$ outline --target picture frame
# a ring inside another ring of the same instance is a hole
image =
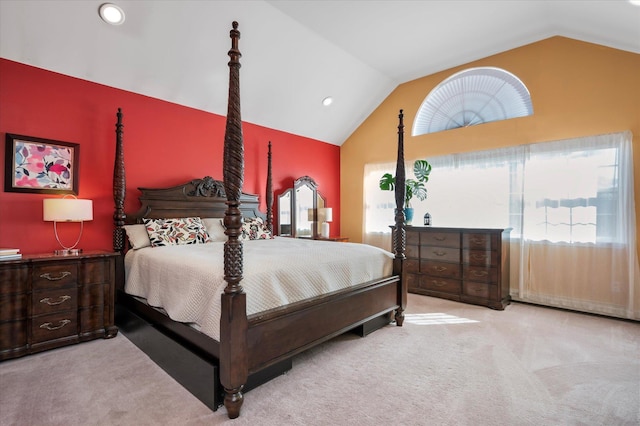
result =
[[[5,192],[51,194],[67,194],[78,195],[78,188],[79,144],[29,136],[6,133],[5,176]]]

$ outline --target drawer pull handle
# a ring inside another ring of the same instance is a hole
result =
[[[55,281],[60,280],[66,277],[71,275],[71,272],[66,271],[62,271],[64,272],[61,272],[60,276],[54,277],[50,276],[52,275],[48,273],[42,274],[39,276],[42,278],[44,278],[50,281]]]
[[[478,293],[482,292],[485,290],[481,287],[474,287],[476,288],[471,288],[472,291]]]
[[[477,271],[473,270],[472,272],[471,270],[472,275],[476,276],[477,277],[481,277],[489,275],[487,271]]]
[[[64,295],[59,297],[59,300],[54,302],[48,297],[40,300],[40,303],[44,303],[50,306],[59,305],[72,298],[70,297],[72,296]]]
[[[440,266],[434,266],[433,269],[437,272],[443,272],[447,270],[448,268]]]
[[[474,260],[483,260],[487,259],[487,255],[481,254],[473,254],[472,256]]]
[[[434,280],[432,282],[434,286],[441,287],[445,286],[447,282]]]
[[[68,324],[72,322],[71,321],[67,319],[66,319],[59,321],[60,325],[58,326],[53,327],[51,322],[43,323],[45,324],[40,325],[40,328],[45,329],[52,331],[58,330],[62,328]]]
[[[445,241],[446,239],[446,237],[438,236],[434,236],[434,239],[438,241]]]
[[[486,243],[484,238],[472,238],[471,241],[474,244],[478,245]]]
[[[434,254],[438,256],[442,256],[446,255],[446,252],[442,251],[433,251]]]

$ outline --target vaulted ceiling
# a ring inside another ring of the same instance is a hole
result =
[[[83,79],[223,115],[227,107],[229,31],[234,20],[239,22],[241,59],[241,91],[243,120],[264,126],[340,145],[398,84],[556,35],[578,39],[640,54],[640,8],[625,0],[556,1],[536,0],[456,0],[370,1],[360,0],[320,1],[241,0],[231,1],[172,1],[112,0],[126,12],[126,21],[121,26],[109,26],[98,17],[101,0],[0,0],[0,57]],[[325,108],[321,102],[327,96],[333,96],[333,105]]]

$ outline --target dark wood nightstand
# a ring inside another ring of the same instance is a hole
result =
[[[26,255],[21,259],[0,261],[0,360],[8,359],[93,339],[114,337],[118,331],[114,323],[115,266],[118,253],[89,251],[76,256],[56,256],[52,254]]]
[[[329,241],[342,242],[348,242],[350,238],[346,237],[336,236],[337,237],[332,237],[326,238],[320,237],[314,238],[317,240]]]

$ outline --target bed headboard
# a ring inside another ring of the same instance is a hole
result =
[[[174,218],[183,217],[224,218],[229,205],[224,183],[209,176],[198,178],[176,186],[165,188],[139,188],[141,207],[137,212],[130,214],[125,213],[124,208],[126,192],[126,185],[123,142],[123,116],[121,108],[118,107],[116,127],[116,153],[114,165],[113,186],[113,192],[115,208],[113,217],[114,221],[113,242],[114,251],[124,251],[126,247],[126,238],[123,226],[127,224],[142,223],[142,218]],[[272,206],[273,202],[272,177],[271,142],[268,145],[266,198],[267,208],[266,215],[259,211],[259,195],[241,192],[241,185],[234,196],[240,204],[239,209],[243,217],[260,217],[265,220],[267,226],[271,231],[273,224]]]
[[[223,218],[227,208],[226,201],[227,201],[223,183],[208,176],[201,179],[195,179],[180,185],[167,188],[138,188],[141,192],[139,199],[142,207],[135,213],[126,215],[126,223],[142,223],[142,218],[149,218],[208,217]],[[242,193],[240,198],[241,204],[240,209],[244,217],[260,217],[264,219],[265,215],[259,211],[259,199],[258,195]]]

